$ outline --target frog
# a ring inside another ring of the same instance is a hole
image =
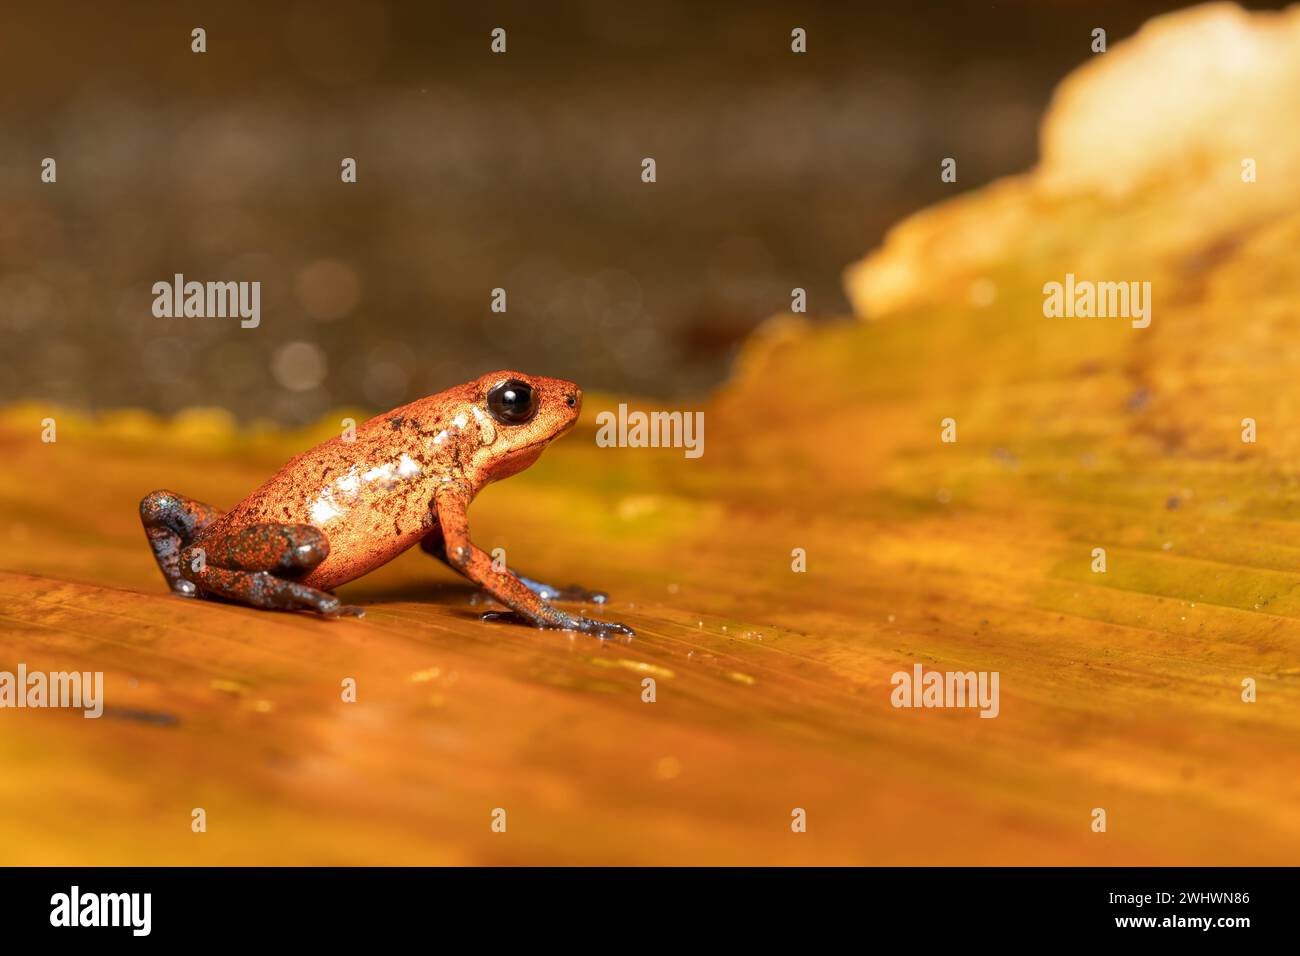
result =
[[[484,590],[508,610],[487,612],[482,618],[585,633],[602,638],[635,635],[630,627],[604,619],[584,617],[555,606],[553,600],[605,605],[609,595],[576,586],[554,587],[518,573],[480,549],[470,538],[466,511],[480,490],[532,466],[549,444],[574,428],[581,410],[582,391],[574,382],[503,369],[380,414],[292,458],[277,473],[228,512],[164,488],[142,498],[139,514],[154,557],[172,593],[184,598],[206,598],[272,610],[312,612],[327,619],[364,616],[364,608],[345,604],[332,592],[417,546]]]

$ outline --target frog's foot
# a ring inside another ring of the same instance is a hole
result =
[[[348,616],[363,617],[364,609],[354,606],[343,605],[336,596],[293,580],[278,577],[268,572],[234,571],[208,565],[203,571],[196,574],[202,592],[258,608],[280,610],[311,610],[329,618]]]
[[[510,611],[488,612],[480,616],[481,620],[510,622],[551,629],[574,631],[591,634],[603,640],[619,636],[635,636],[635,631],[627,626],[614,622],[586,618],[561,612],[559,618],[553,623],[549,622],[538,624],[521,613]]]
[[[601,591],[593,591],[572,584],[567,587],[558,587],[533,580],[517,573],[516,577],[530,590],[546,601],[572,601],[599,604],[605,604],[608,600],[608,594]]]
[[[221,536],[201,538],[181,553],[179,563],[182,575],[201,592],[259,608],[285,610],[312,610],[326,617],[365,616],[362,608],[342,604],[336,596],[297,581],[322,562],[329,554],[328,538],[318,528],[308,525],[257,524]]]
[[[158,565],[172,591],[180,596],[193,597],[197,595],[196,584],[180,575],[180,555],[183,549],[192,544],[197,535],[221,515],[220,511],[208,505],[167,490],[157,490],[146,496],[140,503],[141,519]]]

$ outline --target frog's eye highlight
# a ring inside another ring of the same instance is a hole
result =
[[[537,394],[529,383],[518,380],[508,380],[492,388],[487,394],[487,408],[492,417],[502,424],[517,425],[527,422],[536,414],[538,406]]]

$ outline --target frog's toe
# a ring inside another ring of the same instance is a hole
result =
[[[198,590],[196,585],[191,581],[181,578],[171,583],[171,590],[174,596],[189,598],[194,598],[198,597]]]
[[[629,627],[616,622],[600,620],[574,616],[567,619],[562,628],[568,630],[574,630],[592,635],[604,640],[619,636],[635,637],[635,631]]]
[[[586,633],[592,634],[603,640],[619,636],[635,637],[635,631],[631,628],[616,622],[611,622],[580,618],[585,626],[581,629]]]
[[[630,628],[618,623],[587,618],[552,609],[553,618],[539,620],[514,611],[490,611],[479,616],[481,620],[521,624],[540,628],[579,632],[593,635],[603,640],[618,636],[635,636],[635,632]]]
[[[337,598],[333,598],[331,602],[323,602],[317,611],[323,616],[331,619],[345,617],[351,617],[360,618],[365,616],[365,609],[359,606],[342,604]]]

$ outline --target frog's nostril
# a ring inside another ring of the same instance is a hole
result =
[[[571,394],[566,396],[566,402],[568,407],[572,408],[576,406],[576,396]]]

